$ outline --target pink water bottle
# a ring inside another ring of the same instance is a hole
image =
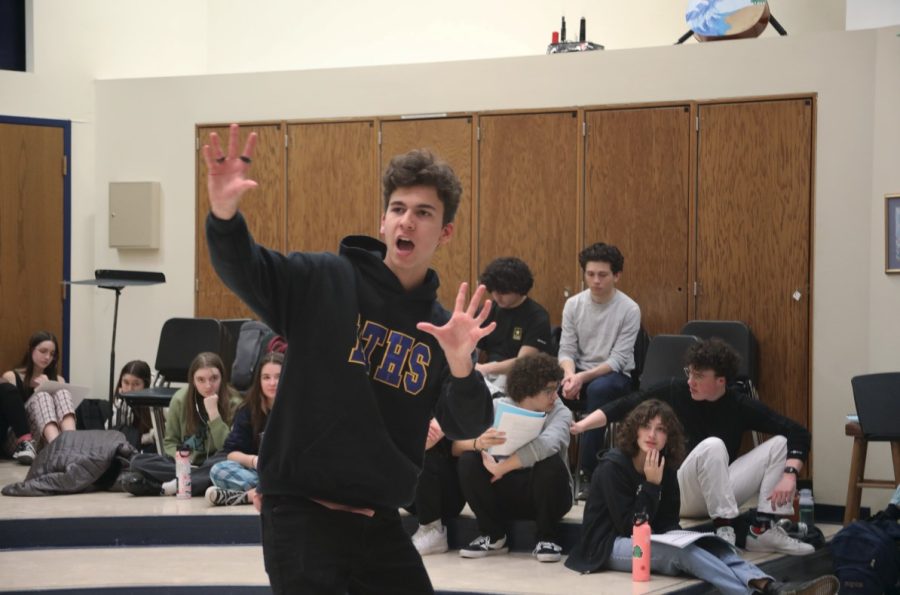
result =
[[[191,465],[190,461],[191,453],[191,449],[186,445],[181,445],[176,452],[175,460],[177,484],[177,498],[182,499],[187,499],[191,498]]]
[[[651,529],[648,516],[644,513],[640,513],[635,515],[632,537],[632,577],[634,582],[646,582],[650,580],[651,542]]]

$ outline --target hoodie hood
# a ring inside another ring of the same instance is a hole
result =
[[[340,244],[340,254],[350,259],[354,264],[359,272],[371,283],[392,293],[400,295],[409,300],[433,302],[436,298],[439,281],[438,276],[434,270],[429,268],[422,284],[409,291],[405,290],[397,277],[384,263],[388,247],[383,242],[368,236],[354,235],[345,237]]]

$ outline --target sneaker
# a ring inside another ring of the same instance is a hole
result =
[[[119,480],[124,491],[136,496],[158,496],[163,495],[162,483],[139,472],[133,471],[129,471],[120,474]]]
[[[247,492],[239,490],[232,490],[211,486],[205,491],[205,496],[208,502],[214,506],[225,506],[249,504],[250,502]]]
[[[459,550],[460,556],[466,558],[480,558],[488,556],[508,553],[508,549],[506,546],[506,535],[497,540],[492,542],[489,536],[484,535],[474,539],[471,543]]]
[[[533,551],[533,555],[539,562],[558,562],[561,558],[562,547],[552,542],[546,541],[539,541]]]
[[[36,449],[33,440],[22,440],[17,446],[12,456],[19,464],[26,465],[31,465],[36,457]]]
[[[775,582],[770,584],[763,593],[769,594],[792,595],[836,595],[839,591],[840,583],[837,577],[832,575],[825,575],[809,581],[803,582],[779,583]]]
[[[736,534],[733,526],[727,525],[723,525],[716,529],[715,533],[718,537],[727,542],[730,546],[735,546],[736,542]]]
[[[448,551],[448,542],[446,528],[439,522],[432,525],[420,525],[417,531],[412,537],[413,545],[421,556],[444,553]]]
[[[746,541],[746,550],[754,552],[775,552],[790,555],[807,555],[815,552],[815,548],[811,545],[792,538],[787,534],[783,527],[775,525],[758,535],[753,529],[748,533]]]

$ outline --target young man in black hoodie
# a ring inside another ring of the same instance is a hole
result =
[[[489,301],[478,311],[485,289],[480,286],[466,304],[467,284],[461,284],[452,316],[436,302],[437,274],[428,267],[435,250],[450,239],[462,186],[451,169],[426,152],[416,151],[394,158],[383,176],[385,209],[380,225],[385,244],[369,237],[351,236],[343,240],[339,253],[293,253],[286,256],[255,244],[238,209],[242,195],[258,184],[246,177],[257,138],[251,132],[240,154],[238,125],[232,125],[225,151],[214,132],[203,152],[209,173],[210,212],[205,229],[212,262],[220,277],[265,323],[287,339],[289,344],[276,400],[258,457],[265,566],[275,593],[427,593],[433,591],[423,563],[401,525],[397,509],[413,500],[430,418],[434,415],[449,438],[472,438],[491,424],[492,404],[484,382],[473,368],[472,354],[479,339],[492,331],[495,325],[482,326],[490,311]]]

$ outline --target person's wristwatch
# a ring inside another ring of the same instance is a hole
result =
[[[796,468],[792,466],[785,466],[783,472],[795,475],[795,477],[799,475],[799,470]]]

